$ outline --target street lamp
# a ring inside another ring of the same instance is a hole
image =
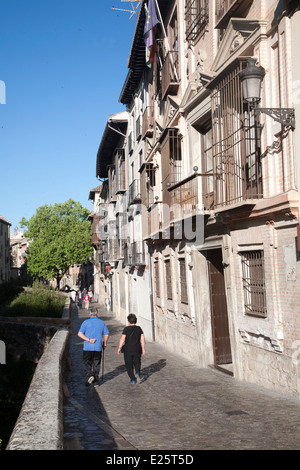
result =
[[[242,84],[243,96],[244,100],[253,106],[254,112],[264,113],[268,115],[285,126],[291,126],[292,129],[295,129],[295,113],[293,108],[255,108],[254,106],[260,102],[261,85],[265,75],[265,70],[261,67],[256,66],[256,59],[250,57],[247,67],[240,72],[240,79]]]

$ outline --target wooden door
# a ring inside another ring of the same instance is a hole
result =
[[[222,262],[222,252],[220,248],[215,250],[208,250],[207,254],[208,268],[210,284],[211,311],[212,319],[212,325],[213,341],[215,361],[216,365],[231,363],[232,361],[230,341],[226,296],[223,267]]]

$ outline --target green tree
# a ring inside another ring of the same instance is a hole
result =
[[[89,213],[88,209],[84,208],[79,202],[70,199],[64,203],[57,203],[53,205],[48,205],[40,206],[32,217],[28,221],[23,217],[20,223],[21,227],[27,227],[26,236],[30,241],[27,260],[27,267],[33,278],[42,277],[48,280],[56,279],[59,288],[61,278],[73,264],[80,264],[86,262],[93,251],[91,244],[91,223],[87,219]]]

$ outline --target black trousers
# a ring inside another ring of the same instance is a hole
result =
[[[84,349],[83,354],[83,363],[86,380],[87,380],[92,376],[94,376],[97,381],[99,378],[100,367],[102,354],[102,351],[85,351]]]
[[[141,353],[124,353],[124,360],[127,372],[129,376],[131,381],[135,380],[135,374],[136,373],[140,375],[141,363]],[[134,373],[134,371],[135,369],[135,373]]]

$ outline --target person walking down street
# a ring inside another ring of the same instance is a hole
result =
[[[89,289],[88,293],[91,304],[92,303],[93,293],[91,289]]]
[[[102,352],[106,348],[109,337],[109,331],[105,322],[98,317],[98,312],[97,308],[92,308],[90,312],[90,318],[84,321],[81,326],[78,333],[78,337],[84,340],[83,353],[83,363],[86,382],[86,386],[90,385],[94,382],[99,382],[99,377],[100,367],[102,356]]]
[[[76,294],[75,290],[72,290],[71,295],[73,303],[75,303],[76,299]]]
[[[78,304],[79,308],[82,308],[82,294],[80,290],[78,292]]]
[[[86,293],[83,298],[83,300],[85,308],[86,309],[87,309],[88,311],[89,307],[90,298],[88,293]]]
[[[130,384],[134,384],[141,382],[140,370],[141,370],[141,355],[145,355],[145,339],[144,334],[141,328],[137,324],[137,318],[135,314],[129,314],[127,318],[129,324],[124,329],[122,335],[120,339],[118,348],[117,353],[120,354],[121,352],[122,346],[124,346],[124,360],[127,372],[130,379]]]

